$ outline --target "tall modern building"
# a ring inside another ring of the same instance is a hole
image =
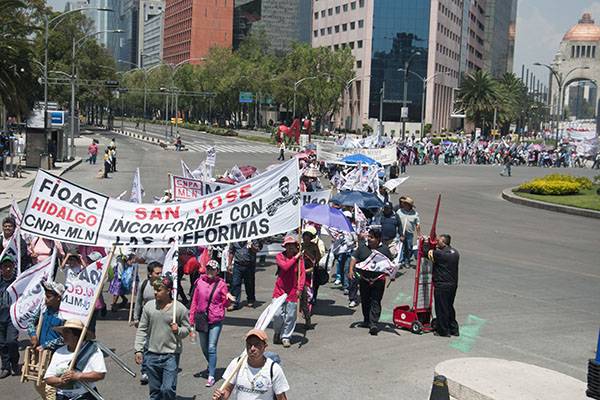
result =
[[[489,71],[493,76],[497,78],[501,77],[504,73],[513,71],[514,48],[517,5],[517,0],[486,0],[485,15],[485,30],[484,55],[485,69]]]
[[[233,0],[167,0],[164,21],[164,33],[163,56],[165,63],[176,64],[189,59],[193,59],[192,63],[199,63],[201,58],[206,56],[212,47],[220,47],[231,48],[233,40],[233,11],[234,7]]]
[[[163,41],[164,19],[164,12],[157,15],[155,15],[149,18],[144,23],[143,47],[141,64],[145,69],[159,64],[163,58]]]
[[[356,60],[356,79],[350,85],[343,97],[343,106],[336,118],[336,125],[351,129],[356,129],[369,122],[374,125],[379,118],[381,104],[385,133],[401,134],[401,110],[404,97],[404,68],[408,66],[406,85],[408,112],[406,133],[411,135],[421,131],[421,114],[424,113],[424,123],[432,124],[432,133],[452,128],[460,122],[452,119],[454,91],[464,73],[484,67],[485,0],[313,0],[313,22],[312,43],[314,47],[324,46],[333,49],[349,47]],[[379,102],[383,91],[383,102]]]
[[[140,11],[138,15],[139,20],[138,23],[138,32],[137,36],[138,44],[138,51],[136,63],[139,66],[148,66],[142,62],[145,60],[150,61],[149,57],[144,56],[146,40],[145,41],[146,24],[152,19],[160,15],[164,12],[165,4],[165,0],[140,0]],[[155,36],[156,36],[157,25],[160,25],[160,29],[162,30],[162,23],[163,19],[159,18],[159,21],[156,21],[152,24],[150,24],[150,28]],[[161,52],[153,54],[156,57],[160,57],[162,53],[162,49]],[[160,34],[160,40],[162,40],[162,32]],[[154,62],[160,62],[160,58],[159,58]]]
[[[310,43],[311,37],[311,18],[312,0],[235,0],[234,19],[234,26],[233,30],[234,38],[233,43],[234,49],[238,48],[243,40],[252,33],[265,33],[270,50],[277,52],[289,50],[294,42]]]

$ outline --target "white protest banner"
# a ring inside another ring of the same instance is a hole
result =
[[[321,190],[323,191],[305,192],[301,192],[302,205],[311,204],[328,204],[331,194],[331,190]]]
[[[231,178],[237,182],[242,182],[246,181],[246,178],[242,171],[241,171],[237,165],[236,165],[230,170],[230,174]]]
[[[370,256],[362,262],[356,264],[356,268],[363,270],[376,272],[388,274],[386,275],[394,279],[398,270],[398,266],[389,259],[384,255],[376,250],[372,250]]]
[[[176,176],[172,175],[171,178],[171,188],[173,199],[174,201],[189,200],[201,198],[203,195],[203,182],[199,180],[188,178]]]
[[[16,221],[17,227],[20,226],[22,218],[22,214],[15,199],[13,198],[12,197],[11,204],[11,205],[9,213],[15,220]]]
[[[206,165],[210,167],[214,167],[216,164],[216,152],[215,148],[211,146],[206,152],[207,153],[206,160]]]
[[[329,163],[337,163],[344,157],[354,154],[362,154],[371,158],[377,161],[383,165],[390,165],[397,161],[397,156],[396,147],[393,145],[381,148],[357,148],[345,149],[334,143],[317,141],[317,155],[319,160]]]
[[[192,172],[183,160],[181,160],[182,173],[183,177],[190,178],[194,179],[193,178],[193,176]]]
[[[21,250],[20,230],[17,226],[12,236],[3,250],[0,254],[0,261],[4,256],[9,255],[14,258],[16,267],[17,275],[19,275],[21,270],[21,256],[20,258]]]
[[[130,202],[138,203],[142,203],[142,198],[144,194],[144,189],[141,183],[139,168],[136,168],[136,171],[134,175],[130,197]]]
[[[408,177],[403,177],[399,178],[391,179],[385,182],[383,186],[390,191],[393,190],[410,178],[407,176]]]
[[[38,310],[44,305],[44,290],[40,282],[52,279],[56,257],[56,248],[51,255],[39,263],[33,266],[18,276],[14,282],[7,289],[11,299],[10,314],[13,325],[21,331],[26,331],[29,324],[33,319]]]
[[[212,182],[207,181],[203,182],[203,193],[205,194],[209,194],[218,192],[222,190],[227,190],[234,186],[230,184],[218,182]]]
[[[78,274],[67,274],[65,285],[65,291],[62,297],[59,309],[59,317],[65,320],[74,319],[79,319],[86,325],[90,312],[95,305],[96,293],[102,289],[101,283],[104,269],[108,268],[108,264],[110,256],[106,256],[82,269]]]
[[[173,243],[165,256],[165,260],[163,264],[162,275],[169,275],[173,277],[174,280],[177,276],[178,264],[178,247],[176,243]]]
[[[360,208],[355,204],[354,215],[356,229],[355,229],[357,233],[363,233],[367,231],[368,220]]]
[[[199,164],[199,166],[193,171],[192,172],[192,176],[194,179],[201,180],[205,180],[207,176],[207,175],[205,163],[204,161]]]
[[[176,240],[181,247],[222,244],[245,240],[258,239],[297,229],[300,212],[299,171],[297,159],[292,159],[277,168],[224,190],[191,201],[161,204],[133,203],[116,200],[82,187],[42,170],[38,171],[23,218],[22,231],[64,242],[92,246],[167,247],[171,239]]]

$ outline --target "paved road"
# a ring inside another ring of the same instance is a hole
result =
[[[549,170],[515,167],[512,178],[499,177],[499,168],[484,166],[427,166],[409,168],[410,179],[399,190],[414,197],[426,232],[430,227],[436,193],[442,193],[443,199],[438,231],[452,233],[454,246],[461,252],[460,281],[456,305],[462,336],[457,339],[439,338],[429,334],[418,336],[389,326],[375,338],[364,330],[350,327],[361,318],[360,311],[349,310],[341,291],[333,287],[322,288],[314,320],[316,329],[303,338],[301,329],[290,350],[276,346],[291,385],[290,399],[428,399],[434,366],[442,360],[467,356],[499,357],[536,364],[585,380],[587,359],[594,356],[600,316],[600,273],[598,243],[599,221],[515,205],[500,199],[501,190]],[[179,171],[179,156],[192,166],[199,155],[164,151],[132,139],[119,137],[119,171],[109,180],[96,179],[93,167],[82,164],[64,177],[113,196],[130,187],[132,174],[136,166],[140,167],[147,200],[167,186],[167,171]],[[228,315],[220,340],[218,367],[222,368],[241,351],[243,333],[252,325],[262,309],[245,309]],[[178,387],[179,399],[209,399],[210,391],[204,387],[204,380],[193,378],[192,374],[206,365],[196,344],[186,341]],[[119,313],[98,324],[98,336],[133,366],[133,328],[127,327],[125,313]],[[109,374],[99,386],[106,399],[126,398],[147,399],[147,389],[123,373],[112,361],[108,361]],[[414,275],[411,270],[385,291],[383,320],[390,321],[392,307],[410,300]],[[235,163],[256,165],[262,169],[274,159],[265,155],[217,153],[217,169],[224,170]],[[0,389],[8,398],[36,399],[31,386],[19,384],[17,377],[0,381]],[[275,270],[271,260],[257,275],[257,297],[262,302],[270,299]],[[575,170],[577,174],[593,175],[590,170]],[[100,139],[107,144],[108,135]]]
[[[186,148],[191,152],[204,152],[211,147],[215,147],[218,152],[223,153],[229,153],[268,154],[275,154],[279,152],[273,144],[264,144],[241,139],[236,137],[225,137],[187,129],[179,128],[179,133]],[[146,124],[146,135],[152,137],[165,141],[165,127],[160,125]],[[124,128],[132,132],[142,133],[141,127],[136,129],[134,123],[124,122]],[[177,135],[174,128],[172,137],[169,129],[168,141],[172,142]]]

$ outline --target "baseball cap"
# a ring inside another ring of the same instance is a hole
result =
[[[218,262],[214,260],[210,260],[206,265],[206,268],[214,270],[218,269],[220,266]]]
[[[52,291],[60,296],[62,296],[65,291],[65,288],[63,284],[57,282],[49,281],[42,281],[41,283],[44,289],[48,291]]]
[[[264,342],[267,343],[268,339],[268,337],[265,331],[255,328],[254,328],[247,332],[246,336],[245,334],[245,339],[247,339],[252,336],[255,336]]]
[[[164,287],[168,289],[173,289],[173,279],[170,275],[163,275],[158,279],[153,282],[153,286],[155,290],[158,290]]]
[[[0,263],[2,263],[6,261],[12,262],[14,265],[15,261],[16,261],[14,256],[10,254],[6,254],[0,259]]]

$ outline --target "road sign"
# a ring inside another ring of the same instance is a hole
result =
[[[65,120],[65,115],[64,111],[50,111],[49,114],[50,114],[51,122],[52,126],[56,127],[57,126],[64,126]]]
[[[402,107],[401,110],[401,118],[408,118],[408,107]]]
[[[254,101],[254,97],[252,92],[240,92],[239,95],[239,102],[242,103],[253,103]]]

